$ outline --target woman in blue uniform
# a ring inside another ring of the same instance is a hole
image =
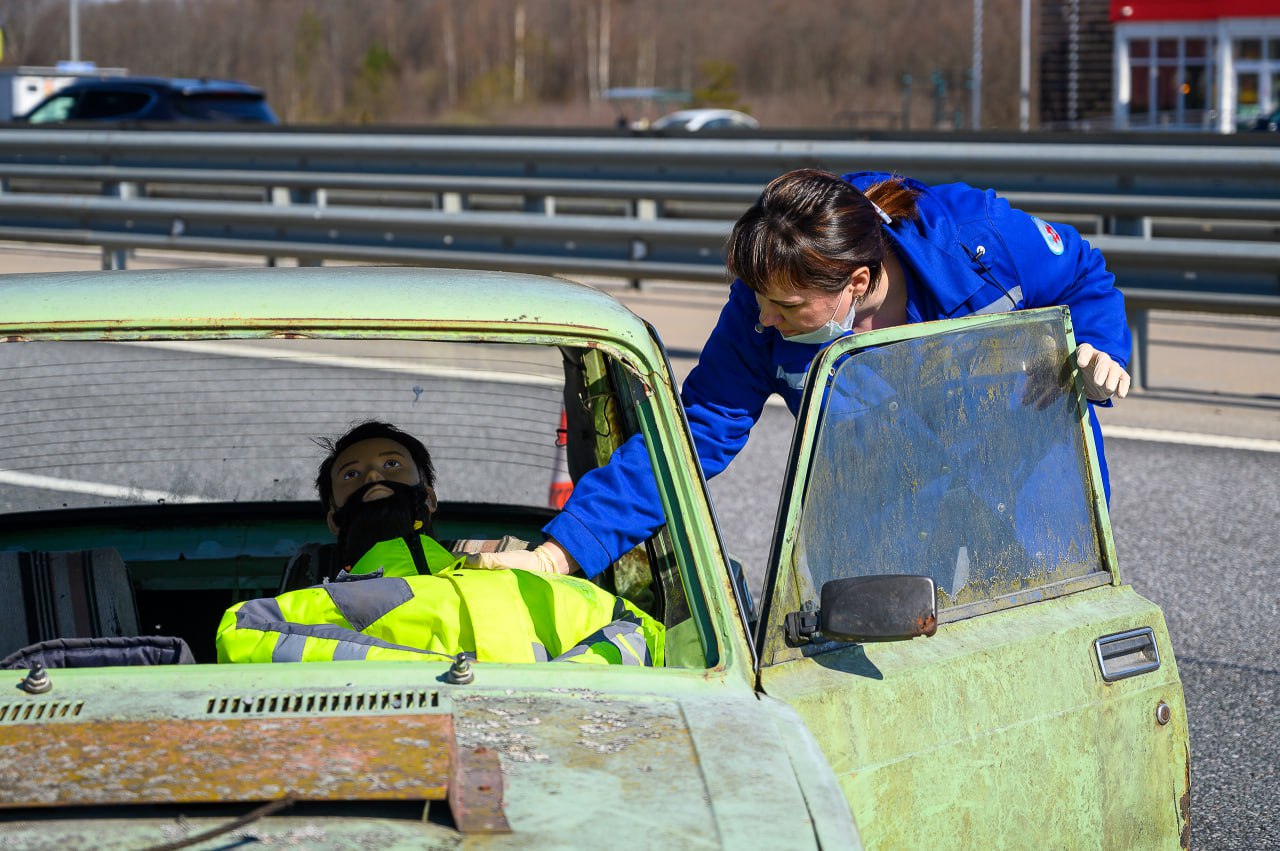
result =
[[[776,178],[735,225],[727,246],[727,267],[735,277],[726,306],[684,385],[681,397],[706,477],[718,475],[742,449],[769,396],[777,392],[795,415],[808,366],[823,346],[845,334],[929,320],[1056,305],[1069,306],[1078,345],[1075,356],[1084,384],[1108,499],[1109,487],[1100,430],[1092,407],[1126,395],[1131,381],[1125,369],[1131,346],[1123,299],[1101,257],[1072,227],[1051,224],[1016,209],[995,194],[957,183],[933,186],[883,173],[834,174],[803,168]],[[484,554],[472,566],[570,572],[577,567],[591,577],[655,532],[665,521],[644,444],[638,434],[622,446],[607,465],[582,476],[562,512],[543,529],[549,539],[533,551]]]

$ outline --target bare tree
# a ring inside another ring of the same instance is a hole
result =
[[[925,0],[271,0],[118,0],[81,6],[82,55],[101,64],[157,75],[231,77],[263,85],[280,114],[289,122],[446,123],[516,121],[545,124],[612,122],[616,109],[597,100],[608,86],[654,86],[691,91],[749,109],[768,126],[833,126],[953,124],[956,110],[967,105],[973,5]],[[989,128],[1014,126],[1017,113],[1018,4],[1013,0],[985,0],[983,122]],[[0,19],[7,37],[5,63],[51,65],[66,56],[67,0],[0,0]]]

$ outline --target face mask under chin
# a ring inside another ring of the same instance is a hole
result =
[[[839,309],[839,302],[833,311],[833,315],[826,323],[815,330],[785,337],[786,341],[813,344],[825,344],[839,338],[852,329],[856,316],[856,302],[851,300],[848,312],[844,319],[840,322],[835,321],[835,314]]]
[[[430,513],[427,508],[427,491],[424,485],[411,485],[398,482],[383,481],[366,484],[351,494],[343,506],[334,513],[334,521],[338,527],[337,546],[342,565],[348,567],[355,564],[375,544],[400,537],[433,536]],[[392,490],[390,495],[367,502],[362,499],[371,487],[382,486]]]

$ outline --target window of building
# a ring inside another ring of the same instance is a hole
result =
[[[1234,55],[1237,60],[1245,61],[1252,60],[1256,61],[1262,59],[1262,39],[1252,38],[1248,39],[1236,39],[1234,46]]]
[[[1258,72],[1251,72],[1239,71],[1236,76],[1236,117],[1238,125],[1246,125],[1253,121],[1260,113],[1261,106],[1260,97],[1260,76]]]
[[[1129,126],[1201,127],[1205,124],[1212,99],[1211,90],[1213,84],[1212,63],[1213,40],[1200,36],[1144,37],[1130,39],[1128,43],[1130,83]]]
[[[1148,113],[1151,105],[1150,90],[1150,66],[1146,64],[1139,64],[1135,63],[1130,68],[1131,82],[1130,119],[1133,123],[1148,123]]]
[[[1237,130],[1250,130],[1258,120],[1280,107],[1280,34],[1264,37],[1237,38],[1232,42],[1235,82],[1234,117]]]

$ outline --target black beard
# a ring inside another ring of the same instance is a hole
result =
[[[431,515],[427,506],[427,491],[424,485],[410,485],[398,482],[383,481],[366,484],[348,496],[347,501],[333,515],[334,523],[338,526],[337,547],[341,566],[349,568],[375,545],[383,541],[405,537],[415,542],[419,534],[433,537]],[[393,492],[388,496],[367,502],[362,499],[371,487],[384,486]],[[422,526],[415,528],[415,523],[420,521]]]

